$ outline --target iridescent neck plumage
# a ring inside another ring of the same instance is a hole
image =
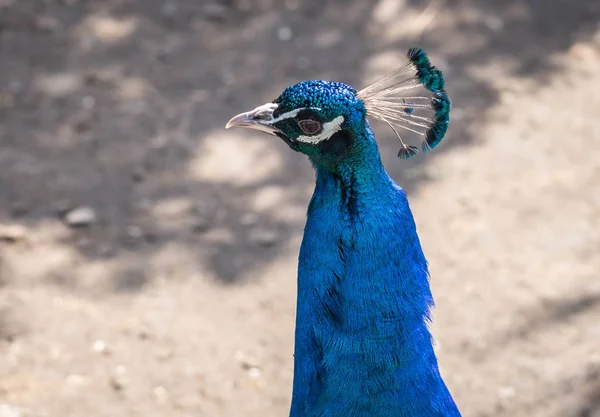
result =
[[[376,417],[407,416],[459,416],[458,412],[440,376],[427,323],[433,302],[429,287],[427,267],[405,194],[389,177],[384,169],[370,128],[366,126],[358,146],[351,148],[336,165],[336,158],[323,161],[313,160],[317,170],[317,183],[309,208],[299,264],[294,387],[291,417],[315,416],[326,417],[349,415]]]

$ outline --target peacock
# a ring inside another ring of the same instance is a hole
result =
[[[257,129],[279,137],[293,150],[307,155],[316,170],[316,185],[307,210],[307,219],[299,255],[293,381],[290,417],[459,417],[460,413],[440,374],[429,327],[430,311],[434,304],[430,288],[428,267],[405,192],[386,172],[367,115],[390,125],[400,142],[399,158],[412,158],[420,148],[404,143],[400,131],[422,136],[421,150],[426,151],[437,147],[448,129],[451,102],[445,90],[443,73],[431,64],[425,52],[418,48],[411,48],[405,65],[359,92],[345,83],[319,80],[304,81],[289,87],[274,101],[233,117],[225,126]]]

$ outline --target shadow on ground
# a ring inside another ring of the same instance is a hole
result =
[[[297,243],[313,181],[312,169],[303,156],[295,154],[279,141],[249,132],[227,132],[222,128],[231,115],[274,99],[285,86],[310,78],[335,79],[358,87],[401,64],[406,50],[415,45],[425,48],[447,77],[447,86],[454,103],[453,120],[448,137],[436,152],[402,163],[395,158],[398,146],[391,131],[375,123],[385,163],[391,175],[411,194],[424,182],[436,180],[435,163],[439,155],[484,143],[481,126],[504,94],[521,95],[502,79],[507,72],[542,85],[563,66],[558,56],[593,34],[600,19],[600,4],[597,0],[555,1],[534,0],[485,2],[472,0],[424,1],[213,1],[30,1],[0,2],[0,223],[22,226],[30,238],[1,241],[23,253],[34,250],[43,265],[20,277],[13,262],[0,265],[0,284],[55,285],[87,295],[137,292],[150,284],[159,269],[166,278],[178,262],[191,262],[201,274],[225,285],[243,284]],[[531,320],[499,337],[499,347],[510,338],[523,339],[540,327],[550,326],[596,306],[599,297],[589,295],[544,309],[550,315],[531,313]],[[599,409],[598,376],[582,377],[589,389],[569,415],[590,416]],[[68,211],[81,206],[93,207],[98,220],[89,227],[67,228],[61,219]],[[109,271],[110,279],[82,283],[77,269],[80,264],[94,264]]]
[[[500,94],[489,66],[507,64],[517,73],[544,82],[548,74],[561,69],[552,59],[554,53],[564,51],[595,28],[600,12],[595,1],[545,3],[540,1],[486,3],[463,0],[443,3],[412,2],[407,18],[396,15],[392,1],[342,3],[333,1],[220,3],[132,1],[126,2],[75,2],[73,6],[20,2],[4,11],[0,20],[3,88],[1,202],[0,211],[4,222],[18,221],[32,227],[76,205],[90,205],[97,210],[102,222],[90,229],[65,234],[64,243],[78,248],[85,257],[109,257],[130,249],[146,258],[167,242],[177,241],[196,248],[199,259],[224,284],[242,280],[246,272],[276,257],[284,242],[302,227],[302,221],[276,221],[270,211],[249,210],[247,199],[266,187],[278,187],[289,195],[289,204],[305,206],[313,175],[302,157],[267,139],[241,132],[222,150],[223,166],[240,162],[235,155],[247,153],[245,140],[253,153],[242,170],[227,170],[246,178],[241,181],[200,168],[212,143],[225,136],[223,125],[230,115],[274,98],[284,86],[308,78],[330,78],[361,86],[370,72],[386,70],[412,44],[423,45],[447,72],[448,85],[455,107],[451,132],[440,152],[486,140],[477,135],[479,125]],[[378,125],[378,133],[389,171],[409,191],[428,177],[423,165],[435,164],[435,154],[404,164],[393,159],[395,144],[391,133]],[[172,210],[181,224],[161,229],[162,219],[151,208],[175,199]],[[255,172],[265,147],[271,147],[274,168],[260,177]],[[134,289],[146,282],[142,272],[115,285],[115,289]],[[227,239],[217,239],[205,231],[224,228]]]

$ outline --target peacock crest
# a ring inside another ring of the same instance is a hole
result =
[[[398,154],[400,159],[408,159],[414,156],[419,151],[416,146],[407,145],[403,140],[397,128],[412,132],[424,138],[421,147],[424,152],[434,148],[441,142],[448,128],[450,116],[451,101],[444,88],[444,77],[441,71],[431,64],[425,52],[418,48],[413,48],[408,51],[408,62],[402,67],[356,93],[357,97],[362,100],[369,116],[387,123],[392,129],[400,141],[402,146]]]

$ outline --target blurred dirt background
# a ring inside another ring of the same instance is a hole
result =
[[[224,131],[224,124],[232,115],[274,99],[285,86],[310,78],[335,79],[360,87],[403,62],[405,51],[414,44],[427,49],[434,63],[444,70],[454,107],[450,133],[439,150],[405,163],[394,158],[399,146],[389,128],[375,124],[386,168],[408,192],[431,270],[437,308],[433,327],[443,374],[465,416],[560,417],[599,417],[600,413],[600,8],[599,0],[429,1],[403,0],[0,0],[0,417],[168,416],[263,417],[287,416],[291,389],[297,253],[314,177],[308,161],[275,138],[244,130]]]

